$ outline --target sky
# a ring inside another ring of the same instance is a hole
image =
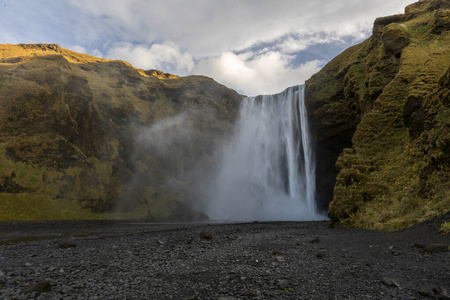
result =
[[[204,0],[0,0],[0,43],[55,43],[65,48],[99,57],[124,60],[141,69],[156,69],[181,76],[194,75],[203,75],[214,78],[218,82],[247,95],[272,94],[280,92],[287,87],[303,83],[334,57],[347,48],[369,37],[375,18],[404,12],[404,8],[415,0]]]

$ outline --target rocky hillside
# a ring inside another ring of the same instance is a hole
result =
[[[207,216],[188,208],[196,200],[194,193],[214,166],[213,149],[229,136],[242,96],[208,78],[201,76],[180,77],[155,70],[144,71],[133,67],[125,62],[101,59],[63,49],[57,45],[39,44],[35,45],[0,45],[0,221],[12,220],[144,218],[154,220],[198,220]],[[317,178],[318,204],[322,210],[329,209],[329,216],[335,224],[374,229],[398,229],[450,210],[450,0],[421,0],[407,7],[404,14],[375,19],[372,37],[344,51],[306,82],[306,100],[317,153]]]
[[[179,77],[154,70],[146,71],[137,69],[122,61],[101,59],[63,49],[57,45],[38,44],[34,45],[0,45],[0,221],[8,220],[122,218],[138,217],[154,219],[193,219],[205,217],[186,207],[190,193],[204,172],[192,169],[195,161],[204,160],[204,168],[208,168],[208,159],[215,144],[228,135],[242,96],[208,78],[200,76]]]
[[[321,193],[322,206],[326,206],[327,199],[333,199],[329,207],[329,217],[337,224],[364,228],[387,229],[401,228],[433,216],[450,211],[450,30],[450,0],[422,0],[408,6],[403,14],[375,19],[372,35],[369,39],[343,52],[307,81],[307,103],[318,150],[318,177]]]

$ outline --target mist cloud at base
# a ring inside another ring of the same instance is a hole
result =
[[[211,220],[228,221],[264,221],[311,220],[324,219],[315,211],[314,196],[309,196],[306,186],[311,175],[302,168],[310,163],[302,156],[306,151],[302,142],[299,114],[300,110],[298,101],[301,88],[297,86],[277,95],[249,98],[242,103],[240,116],[234,124],[220,119],[215,112],[209,109],[192,109],[158,121],[150,126],[140,127],[137,131],[131,163],[134,175],[130,181],[127,195],[122,204],[122,209],[140,207],[147,210],[148,219],[168,219],[175,209],[196,210],[207,214]]]
[[[217,164],[217,150],[226,139],[232,128],[232,124],[219,119],[211,109],[194,109],[160,120],[150,126],[136,127],[134,151],[130,159],[133,175],[128,185],[126,196],[118,206],[118,210],[132,210],[140,207],[148,210],[148,219],[168,219],[174,208],[178,208],[180,202],[187,209],[194,207],[203,212],[201,203],[198,199],[199,191],[212,173]]]

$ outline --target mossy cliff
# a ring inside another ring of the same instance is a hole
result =
[[[332,198],[329,208],[329,215],[334,223],[349,226],[378,229],[395,229],[404,227],[450,210],[450,56],[450,0],[422,0],[408,6],[403,14],[375,19],[372,36],[363,42],[344,51],[306,82],[306,99],[316,143],[318,166],[317,175],[322,206],[326,205],[326,199]]]
[[[0,45],[0,220],[85,219],[111,218],[192,219],[204,217],[184,205],[196,181],[188,178],[197,174],[187,173],[194,163],[210,154],[216,142],[227,136],[238,111],[241,96],[209,78],[200,76],[180,77],[154,70],[146,71],[137,69],[122,61],[107,60],[73,52],[51,44],[30,45]],[[160,123],[167,125],[164,134],[173,136],[169,140],[153,135],[141,136]],[[183,124],[165,124],[175,116],[183,120]],[[184,135],[189,134],[189,143],[176,143]],[[155,150],[163,141],[167,144],[162,153]],[[182,134],[176,135],[183,128]]]

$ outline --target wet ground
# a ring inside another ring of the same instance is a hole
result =
[[[24,242],[28,242],[57,239],[85,237],[90,236],[98,236],[117,235],[138,232],[143,232],[168,229],[182,226],[184,223],[156,223],[129,221],[50,221],[46,222],[0,222],[0,245],[13,244]]]
[[[380,232],[330,227],[330,222],[287,222],[224,224],[159,224],[118,222],[74,222],[1,224],[2,244],[0,248],[0,299],[220,299],[224,300],[243,299],[449,299],[450,279],[450,236],[437,232],[441,223],[450,219],[449,214],[398,232]]]

